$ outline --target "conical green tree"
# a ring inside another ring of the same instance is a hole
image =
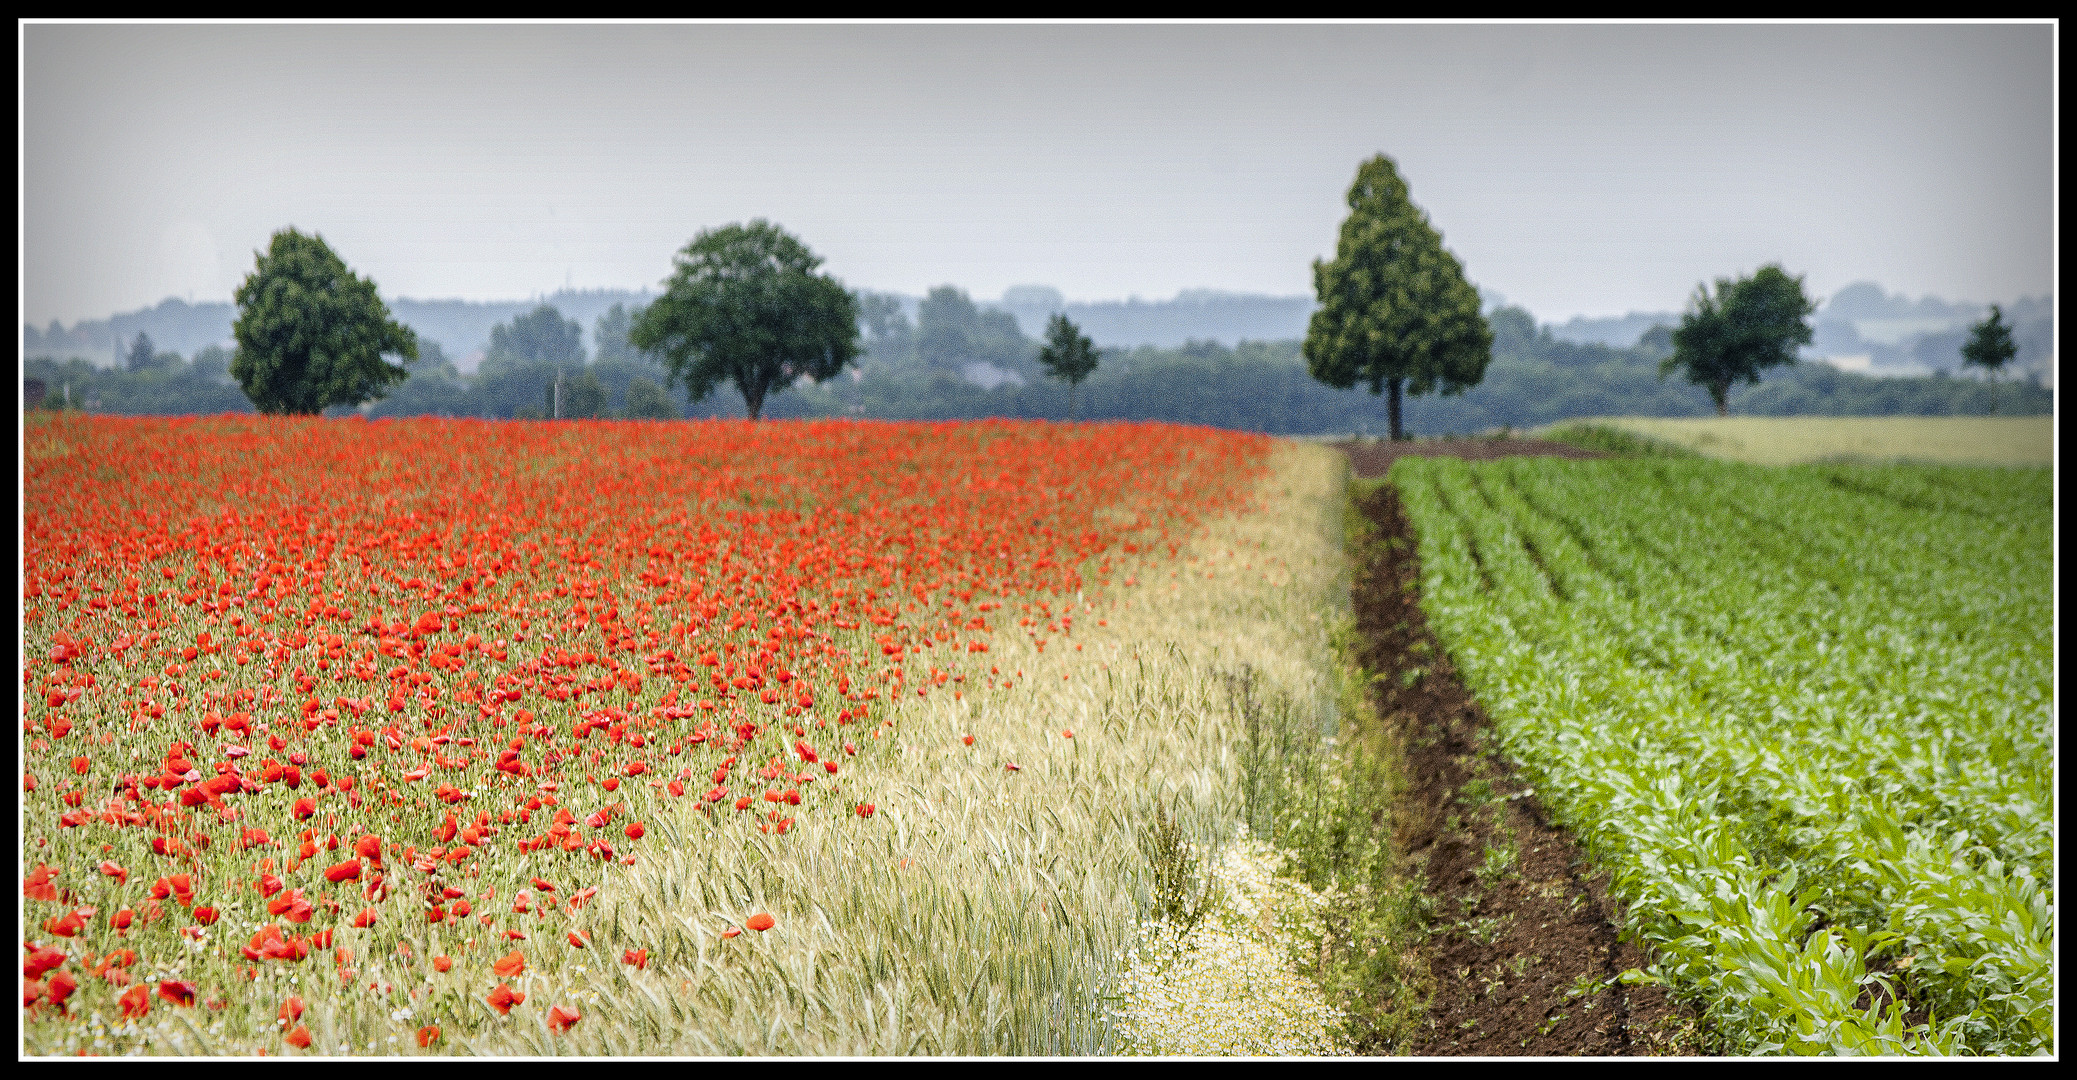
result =
[[[1075,390],[1078,384],[1095,371],[1099,363],[1099,355],[1090,338],[1080,333],[1079,328],[1063,314],[1055,313],[1049,321],[1047,343],[1040,351],[1038,359],[1050,376],[1066,382],[1069,387],[1070,420],[1076,417]]]
[[[383,360],[384,353],[415,361],[418,355],[416,333],[391,318],[372,281],[354,275],[320,237],[287,229],[273,235],[269,248],[233,296],[240,313],[232,328],[238,349],[229,371],[256,407],[265,414],[316,414],[337,405],[355,406],[383,396],[390,386],[408,379],[406,368]]]
[[[1402,394],[1460,393],[1481,381],[1491,357],[1492,333],[1480,311],[1479,295],[1424,213],[1410,202],[1408,189],[1390,158],[1381,154],[1362,164],[1346,198],[1351,212],[1342,224],[1335,259],[1312,264],[1319,307],[1311,317],[1303,349],[1311,376],[1328,385],[1345,389],[1366,382],[1374,394],[1387,393],[1390,437],[1402,439]]]

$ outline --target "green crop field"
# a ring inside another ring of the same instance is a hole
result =
[[[2049,470],[1837,465],[1767,468],[1701,459],[1464,461],[1405,457],[1390,472],[1420,539],[1423,600],[1431,621],[1538,795],[1611,874],[1628,929],[1653,945],[1657,966],[1632,978],[1662,978],[1703,1008],[1723,1050],[1748,1053],[2053,1053],[2053,526]]]
[[[1769,465],[1852,461],[2019,466],[2045,466],[2053,462],[2053,416],[2022,417],[1762,417],[1684,418],[1617,417],[1580,421],[1576,425],[1612,428],[1685,447],[1715,458]]]

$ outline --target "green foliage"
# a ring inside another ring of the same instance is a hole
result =
[[[1804,294],[1801,277],[1791,277],[1777,264],[1769,264],[1750,277],[1718,280],[1714,297],[1705,286],[1699,286],[1692,305],[1670,337],[1674,352],[1661,363],[1661,376],[1676,371],[1708,391],[1719,415],[1727,415],[1729,390],[1735,382],[1758,383],[1762,369],[1796,363],[1796,346],[1811,343],[1813,332],[1808,320],[1817,305]]]
[[[786,231],[761,219],[702,232],[681,251],[664,294],[635,319],[627,339],[636,349],[662,357],[674,382],[683,382],[692,401],[704,400],[723,382],[732,382],[741,393],[750,419],[759,417],[767,396],[806,378],[821,382],[839,373],[857,357],[858,311],[855,299],[834,278],[814,273],[823,261]]]
[[[1619,457],[1654,457],[1687,458],[1699,456],[1694,450],[1672,443],[1602,425],[1583,423],[1572,423],[1553,428],[1543,435],[1550,440]]]
[[[586,369],[575,376],[564,381],[560,416],[567,419],[595,419],[609,416],[607,391],[594,370]]]
[[[1074,388],[1096,370],[1100,359],[1091,340],[1063,315],[1055,314],[1049,319],[1047,344],[1039,353],[1038,360],[1052,378],[1068,383],[1070,417],[1074,415]]]
[[[2017,353],[2010,326],[2005,323],[1999,305],[1992,304],[1987,318],[1971,326],[1969,340],[1962,346],[1961,353],[1965,363],[1980,367],[1995,376]]]
[[[1362,164],[1346,199],[1352,213],[1342,224],[1335,260],[1312,264],[1319,309],[1312,315],[1303,349],[1312,375],[1327,385],[1345,389],[1366,382],[1374,395],[1390,389],[1390,436],[1402,438],[1399,401],[1402,388],[1416,396],[1438,389],[1444,394],[1458,394],[1481,381],[1491,357],[1493,333],[1481,315],[1477,292],[1424,213],[1411,203],[1408,189],[1391,159],[1381,154]]]
[[[626,393],[623,414],[627,419],[678,419],[679,410],[663,387],[648,378],[636,377],[629,384]]]
[[[182,358],[176,353],[155,351],[153,343],[148,335],[140,332],[134,340],[131,348],[125,358],[125,365],[130,372],[137,373],[169,369],[182,363]]]
[[[382,396],[388,387],[409,377],[406,367],[384,361],[385,353],[417,358],[416,334],[391,318],[372,281],[355,276],[320,237],[287,229],[273,235],[268,253],[258,257],[256,268],[233,294],[240,314],[232,327],[239,351],[229,370],[261,413],[317,414],[333,406],[356,406]]]
[[[635,316],[629,312],[624,304],[616,303],[595,320],[593,332],[594,360],[599,363],[647,364],[652,362],[635,350],[628,340]]]
[[[1841,466],[1760,467],[1694,459],[1460,461],[1402,457],[1390,473],[1419,536],[1422,604],[1455,662],[1546,805],[1610,875],[1631,932],[1653,946],[1658,977],[1703,1006],[1723,1051],[1754,1054],[2053,1053],[2054,678],[2052,477],[2048,470]]]
[[[567,369],[583,366],[585,361],[582,345],[582,327],[576,320],[564,318],[555,306],[543,304],[527,314],[515,318],[508,324],[500,324],[492,328],[487,356],[509,361],[519,366],[538,365]]]

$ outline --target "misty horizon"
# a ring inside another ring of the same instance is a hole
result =
[[[1374,153],[1390,154],[1470,279],[1552,322],[1679,309],[1697,284],[1779,262],[1822,297],[1865,279],[1917,296],[2035,296],[2054,282],[2053,23],[1980,25],[1262,24],[443,25],[23,24],[23,322],[39,327],[139,309],[159,297],[226,298],[277,229],[318,233],[387,296],[496,300],[567,288],[653,290],[686,240],[707,228],[764,217],[797,234],[849,288],[915,296],[946,280],[987,298],[1023,282],[1048,282],[1075,302],[1173,296],[1192,288],[1285,299],[1310,294],[1312,261],[1332,256],[1354,168]]]

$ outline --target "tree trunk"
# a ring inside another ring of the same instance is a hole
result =
[[[1388,413],[1389,437],[1391,441],[1400,441],[1405,438],[1402,429],[1402,379],[1398,378],[1387,379],[1388,389]]]
[[[763,389],[747,386],[743,388],[743,393],[748,419],[753,422],[758,421],[765,396]]]
[[[1070,421],[1076,420],[1076,387],[1074,383],[1070,382],[1070,393],[1069,397],[1070,411]]]
[[[1719,417],[1725,417],[1728,413],[1727,402],[1729,386],[1728,381],[1709,384],[1708,390]]]

